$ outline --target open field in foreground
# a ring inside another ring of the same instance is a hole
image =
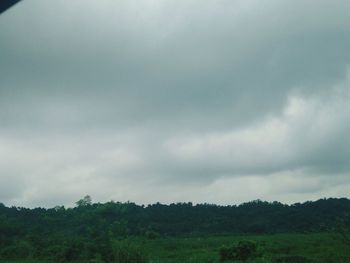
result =
[[[159,238],[151,240],[143,238],[133,238],[126,241],[121,241],[137,249],[143,254],[149,263],[209,263],[220,262],[220,249],[224,246],[229,247],[243,240],[251,240],[258,244],[259,255],[254,259],[250,259],[244,262],[282,262],[301,263],[305,262],[330,263],[346,263],[350,262],[350,249],[342,240],[331,234],[323,233],[318,234],[284,234],[253,236],[230,236],[185,237],[169,238]],[[22,260],[24,261],[2,261],[10,263],[50,263],[55,261]],[[139,262],[136,260],[124,260],[119,263]],[[89,262],[102,262],[95,258]],[[234,262],[230,260],[226,262]]]

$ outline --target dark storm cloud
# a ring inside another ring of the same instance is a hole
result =
[[[27,183],[2,198],[6,202],[34,205],[49,205],[74,199],[88,192],[99,200],[116,199],[142,202],[191,200],[197,201],[234,202],[258,198],[292,201],[320,197],[330,194],[337,196],[348,194],[339,186],[348,184],[350,142],[346,135],[350,125],[349,102],[350,21],[348,12],[350,5],[348,1],[292,1],[144,1],[61,1],[27,0],[0,17],[0,140],[10,153],[2,152],[0,158],[18,168],[1,167],[1,179],[6,183],[10,177]],[[282,192],[276,190],[273,185],[283,190],[284,180],[293,187]],[[336,178],[337,185],[328,185],[326,178]],[[230,194],[233,184],[241,187]]]

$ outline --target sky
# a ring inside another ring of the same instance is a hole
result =
[[[293,1],[277,0],[98,0],[24,0],[0,16],[0,202],[9,205],[32,207],[70,206],[88,193],[95,202],[130,201],[140,204],[181,202],[235,204],[257,199],[290,203],[329,197],[350,197],[350,0]]]

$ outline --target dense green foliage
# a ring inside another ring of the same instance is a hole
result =
[[[350,210],[350,199],[325,199],[300,204],[286,205],[276,202],[271,203],[259,201],[255,201],[236,206],[220,206],[208,204],[193,205],[189,203],[183,203],[164,205],[159,203],[147,206],[140,206],[133,203],[108,202],[104,204],[98,203],[93,204],[88,196],[77,202],[77,206],[73,208],[56,207],[49,209],[39,208],[31,209],[16,207],[6,207],[0,203],[0,258],[1,262],[24,259],[41,259],[53,262],[86,262],[95,263],[108,262],[133,263],[154,262],[158,258],[155,254],[163,246],[167,247],[176,236],[179,243],[174,243],[174,253],[181,249],[181,242],[193,235],[192,241],[197,239],[193,237],[208,237],[214,235],[234,234],[239,235],[257,234],[298,233],[308,234],[332,230],[339,231],[339,235],[331,234],[338,240],[333,250],[338,250],[340,245],[344,247],[349,246],[346,241],[348,237],[346,230],[350,225],[347,214]],[[286,253],[272,253],[273,249],[267,249],[259,243],[244,241],[235,244],[231,236],[230,243],[225,238],[221,238],[221,244],[210,245],[216,250],[212,252],[209,246],[195,257],[202,258],[192,262],[215,262],[219,260],[221,254],[221,260],[242,260],[270,256],[274,254],[282,254],[274,258],[274,262],[301,262],[306,260],[304,255]],[[168,261],[171,262],[185,262],[183,258],[182,261]],[[266,254],[260,251],[270,251]],[[222,257],[225,252],[227,257]]]
[[[195,237],[166,237],[150,240],[140,237],[118,241],[126,247],[123,253],[127,250],[130,255],[136,252],[144,257],[148,263],[223,263],[220,260],[220,251],[222,247],[235,247],[240,241],[249,240],[257,244],[259,253],[257,258],[247,260],[246,263],[346,263],[350,262],[350,251],[349,247],[328,233],[322,233],[320,234],[281,234],[253,236],[249,235],[238,236],[234,235]],[[29,259],[17,259],[0,261],[8,263],[53,263],[58,261],[43,258],[41,259]],[[100,258],[96,257],[95,259],[90,259],[79,261],[82,263],[98,263],[105,262]],[[114,261],[117,262],[128,262],[126,261]],[[128,261],[136,263],[139,261]],[[225,263],[233,262],[230,260]],[[131,245],[131,250],[128,249]]]
[[[258,246],[257,242],[246,240],[242,241],[239,241],[238,244],[229,246],[224,246],[220,249],[219,254],[220,252],[220,261],[245,261],[259,257]]]

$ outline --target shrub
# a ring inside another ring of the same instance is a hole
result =
[[[228,261],[233,260],[231,261],[239,260],[244,261],[258,257],[260,254],[258,251],[258,246],[256,242],[252,241],[241,241],[237,244],[230,247],[222,247],[219,252],[220,256],[220,261]]]
[[[29,242],[24,241],[20,241],[11,246],[8,246],[1,250],[0,256],[3,258],[12,259],[19,259],[19,258],[23,259],[31,257],[33,249]]]
[[[45,253],[48,257],[50,259],[58,262],[62,262],[65,258],[66,249],[68,249],[65,246],[61,245],[51,245],[46,249]]]
[[[131,243],[127,240],[121,240],[113,242],[112,249],[112,262],[117,263],[144,263],[148,262],[146,256],[141,247],[135,245]]]
[[[149,239],[154,239],[159,238],[160,235],[156,232],[151,230],[145,232],[145,237]]]

